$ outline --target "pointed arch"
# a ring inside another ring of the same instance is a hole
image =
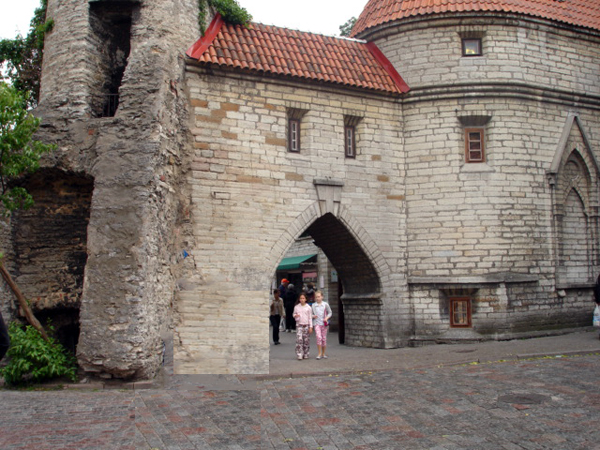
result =
[[[592,282],[599,265],[598,230],[599,188],[600,170],[582,122],[576,114],[568,114],[559,143],[548,174],[548,180],[551,188],[552,200],[556,277],[557,288],[563,288]]]
[[[565,159],[559,170],[557,178],[558,190],[559,196],[557,201],[560,205],[564,205],[569,195],[575,190],[582,203],[587,214],[592,207],[593,199],[593,186],[591,173],[583,157],[576,147]]]
[[[562,279],[572,284],[576,284],[589,282],[592,276],[590,269],[590,247],[588,218],[585,212],[585,208],[583,200],[576,190],[572,189],[566,199],[564,205],[564,215],[562,221],[561,233],[559,237],[559,256],[560,260],[559,273]]]
[[[289,247],[304,233],[310,235],[314,242],[322,251],[338,274],[343,293],[340,297],[338,292],[332,296],[333,300],[338,299],[339,320],[341,324],[340,335],[344,335],[344,343],[351,345],[381,348],[389,347],[385,326],[384,299],[383,288],[391,276],[391,272],[383,255],[364,227],[342,206],[336,193],[331,190],[330,194],[312,204],[296,218],[272,249],[270,257],[273,273],[276,265],[284,256]]]
[[[389,266],[374,240],[370,236],[364,228],[351,214],[345,207],[341,206],[334,212],[322,212],[318,202],[314,202],[299,215],[296,218],[284,232],[280,238],[273,246],[270,253],[269,262],[273,272],[280,261],[284,256],[295,240],[305,232],[319,219],[326,216],[330,216],[336,219],[343,228],[347,231],[373,267],[374,272],[379,280],[385,281],[390,276],[391,272]]]

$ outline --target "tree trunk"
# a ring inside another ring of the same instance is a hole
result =
[[[48,340],[48,336],[43,327],[38,320],[34,315],[27,301],[24,296],[20,290],[5,267],[3,262],[0,258],[0,272],[2,276],[5,281],[9,286],[15,295],[22,310],[28,322],[36,329],[37,329],[45,340]]]

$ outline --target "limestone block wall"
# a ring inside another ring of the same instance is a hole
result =
[[[598,79],[600,72],[600,55],[599,36],[572,31],[565,27],[558,28],[550,24],[510,18],[489,14],[484,20],[473,18],[425,18],[381,32],[375,31],[365,38],[375,41],[385,55],[392,61],[412,90],[417,90],[423,87],[440,87],[445,85],[506,83],[512,85],[521,84],[570,92],[575,91],[595,96],[600,94]],[[483,54],[479,57],[462,57],[461,36],[481,37]]]
[[[293,257],[314,254],[318,252],[318,247],[316,247],[312,238],[310,237],[301,237],[295,241],[293,245],[289,249],[285,256],[286,257]],[[277,221],[276,217],[274,220]]]
[[[494,330],[498,333],[563,326],[585,325],[587,307],[591,301],[590,283],[598,269],[598,261],[592,250],[594,233],[573,229],[568,231],[569,235],[586,242],[580,252],[586,252],[586,258],[570,268],[578,274],[571,279],[587,283],[587,289],[577,295],[558,294],[557,289],[558,265],[557,246],[562,238],[557,232],[553,219],[552,192],[546,174],[556,153],[561,134],[565,125],[566,106],[545,105],[520,99],[512,100],[486,98],[482,100],[417,103],[405,109],[405,137],[407,157],[408,263],[409,279],[417,283],[411,291],[418,328],[436,334],[449,326],[438,311],[443,302],[438,288],[417,294],[422,282],[451,281],[457,286],[477,287],[477,283],[497,274],[521,274],[529,277],[526,284],[495,285],[492,293],[483,297],[497,299],[504,295],[508,296],[505,304],[482,315],[474,309],[474,319],[480,323],[474,329]],[[470,114],[491,116],[486,129],[487,164],[464,164],[464,129],[456,116]],[[581,111],[590,134],[598,136],[598,124],[592,111]],[[498,314],[505,322],[500,326],[490,317]],[[481,305],[479,292],[474,298],[475,304]],[[427,129],[423,129],[423,117],[427,117]],[[482,277],[474,282],[470,277]],[[598,141],[591,145],[597,150]]]
[[[417,24],[400,28],[401,34],[383,37],[377,42],[413,89],[404,100],[408,253],[408,272],[415,318],[415,336],[446,338],[517,334],[523,331],[585,325],[591,297],[590,284],[598,270],[595,207],[587,208],[588,223],[565,219],[571,253],[561,260],[558,249],[567,246],[556,225],[553,191],[547,174],[557,153],[569,114],[577,114],[581,119],[588,141],[584,142],[581,131],[575,128],[567,149],[577,148],[586,156],[586,147],[598,157],[600,124],[596,113],[598,106],[598,42],[595,38],[549,28],[493,21],[487,24],[449,22],[436,22],[439,27],[423,28]],[[450,329],[446,314],[447,298],[452,292],[472,295],[473,329]],[[474,123],[483,128],[486,162],[481,164],[465,164],[465,124]],[[484,56],[475,58],[460,57],[460,34],[475,31],[482,34]],[[562,270],[571,282],[571,289],[562,290],[557,281]],[[572,219],[582,206],[566,202],[564,206]],[[597,177],[593,162],[588,161],[593,177]],[[576,236],[578,230],[585,235],[584,242]]]
[[[297,237],[310,226],[329,214],[350,233],[375,267],[380,280],[382,305],[371,311],[374,316],[393,317],[397,324],[397,335],[380,327],[378,341],[387,343],[406,331],[407,314],[404,270],[404,189],[399,181],[405,176],[402,152],[401,116],[398,104],[392,99],[314,87],[283,83],[248,77],[241,78],[225,72],[205,72],[200,68],[188,66],[187,82],[193,114],[191,129],[194,142],[188,181],[191,186],[191,214],[193,225],[193,246],[186,281],[178,296],[179,323],[177,327],[175,359],[177,373],[263,373],[268,371],[268,288],[277,265]],[[302,151],[290,154],[285,147],[288,108],[307,110],[302,120]],[[343,149],[344,114],[362,117],[357,139],[357,159],[345,159]],[[341,195],[331,211],[321,209],[315,184],[316,179],[336,181],[331,187]]]
[[[407,181],[407,200],[409,212],[409,269],[412,276],[482,275],[492,271],[498,272],[509,271],[532,273],[552,269],[551,242],[550,190],[545,174],[552,160],[564,123],[559,111],[539,110],[539,105],[516,101],[487,99],[474,102],[453,101],[430,103],[415,103],[413,107],[407,109],[405,130],[408,174]],[[464,164],[464,130],[457,116],[471,114],[492,116],[486,128],[486,146],[487,164]],[[423,128],[423,117],[427,117],[427,126]]]

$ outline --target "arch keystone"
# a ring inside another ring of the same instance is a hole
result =
[[[319,206],[321,215],[324,215],[330,213],[337,217],[338,217],[342,193],[342,188],[344,185],[344,181],[327,178],[325,179],[314,179],[313,183],[316,187]]]

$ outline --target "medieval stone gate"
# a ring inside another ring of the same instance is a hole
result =
[[[38,207],[5,223],[0,234],[12,274],[22,280],[37,312],[59,305],[68,311],[66,325],[78,329],[77,356],[82,370],[105,377],[151,377],[161,365],[165,346],[172,342],[177,373],[268,373],[268,296],[273,272],[295,239],[307,232],[328,257],[343,279],[347,344],[386,348],[420,342],[495,339],[537,335],[587,325],[592,283],[600,268],[598,153],[600,146],[599,24],[558,12],[544,16],[527,9],[445,11],[443,17],[416,9],[400,15],[381,16],[380,0],[370,0],[354,31],[360,40],[339,39],[257,24],[239,28],[215,18],[204,38],[199,38],[197,1],[48,0],[48,14],[56,23],[45,44],[40,103],[37,112],[44,120],[38,137],[58,144],[58,151],[46,159],[41,174],[22,181],[37,193]],[[3,313],[18,317],[9,292],[3,291]]]

